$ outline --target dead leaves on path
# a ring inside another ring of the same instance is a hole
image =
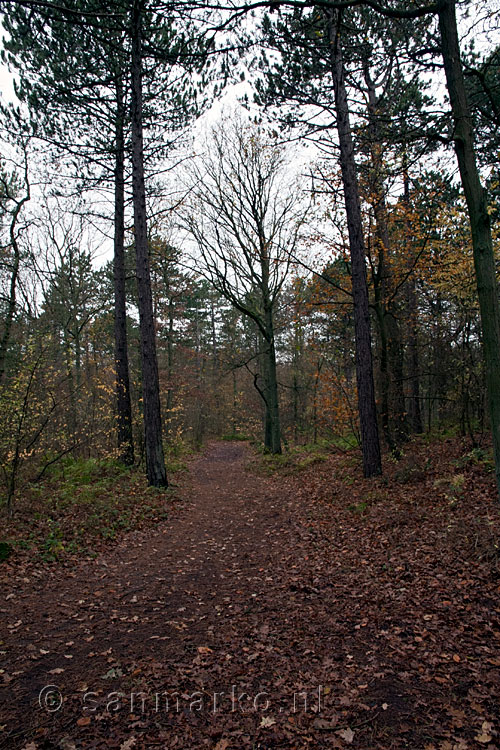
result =
[[[492,750],[499,744],[500,624],[500,578],[494,544],[500,530],[493,503],[494,483],[475,466],[460,468],[461,482],[435,483],[438,477],[452,476],[461,446],[450,443],[422,450],[419,484],[398,479],[405,465],[389,466],[384,478],[370,482],[361,479],[351,457],[334,457],[300,474],[264,478],[243,471],[242,462],[200,460],[188,503],[181,516],[150,538],[141,535],[137,544],[93,564],[93,579],[66,578],[64,599],[36,633],[31,610],[42,587],[34,588],[30,596],[18,589],[8,603],[14,616],[8,618],[10,643],[28,638],[36,651],[15,655],[0,645],[14,669],[9,669],[12,690],[42,665],[65,684],[97,691],[99,707],[91,716],[82,712],[81,693],[71,687],[62,714],[40,724],[36,750],[69,737],[64,725],[73,717],[71,740],[79,750],[92,747],[116,749],[171,748],[249,749],[336,750]],[[144,709],[106,710],[106,698],[112,690],[128,695],[133,690],[147,697]],[[170,711],[154,709],[155,694],[169,698]],[[463,495],[449,499],[455,485]]]

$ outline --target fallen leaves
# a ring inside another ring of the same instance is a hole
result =
[[[482,744],[488,744],[493,741],[492,731],[493,729],[493,724],[487,721],[484,721],[481,726],[481,730],[475,737],[476,741]]]
[[[343,750],[385,750],[389,747],[425,747],[429,750],[490,750],[498,744],[493,697],[500,681],[500,627],[498,623],[498,585],[490,558],[479,558],[470,539],[481,511],[474,491],[450,512],[448,504],[432,494],[432,483],[403,487],[391,479],[392,463],[383,480],[355,480],[344,486],[352,457],[335,457],[298,477],[260,478],[244,473],[240,461],[199,459],[203,482],[196,475],[179,517],[94,561],[73,569],[54,566],[51,581],[57,581],[58,602],[45,579],[46,569],[34,570],[31,581],[17,583],[17,596],[10,598],[8,618],[0,618],[3,678],[20,695],[28,695],[35,674],[63,675],[64,713],[32,716],[41,733],[25,733],[24,740],[68,750],[85,745],[120,750],[138,750],[150,746],[178,749],[207,746],[213,750],[246,750],[258,744],[290,750],[321,747]],[[24,718],[15,702],[0,709],[2,726],[8,721],[22,727]],[[99,709],[81,716],[83,694],[90,690]],[[126,695],[119,710],[105,708],[109,695]],[[127,695],[132,687],[137,696],[132,713]],[[363,501],[367,505],[362,514],[348,508]],[[70,725],[75,737],[63,739]],[[256,695],[262,695],[257,709],[252,705]]]
[[[332,719],[328,720],[322,718],[318,718],[314,719],[313,723],[313,727],[322,731],[330,731],[334,730],[338,720],[336,716]]]

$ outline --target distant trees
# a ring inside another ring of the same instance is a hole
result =
[[[439,42],[443,60],[454,125],[452,138],[454,142],[467,203],[472,232],[476,274],[482,319],[483,341],[493,437],[497,468],[497,480],[500,487],[500,382],[494,373],[499,373],[500,341],[500,325],[497,288],[486,194],[482,186],[475,158],[471,118],[461,60],[457,28],[455,0],[445,0],[435,6],[409,7],[386,7],[382,4],[376,7],[377,12],[401,24],[410,19],[413,24],[422,24],[423,36],[429,29],[428,20],[436,13],[440,34]],[[286,100],[290,97],[296,104],[300,102],[312,112],[319,107],[331,112],[328,106],[328,84],[322,85],[326,63],[325,57],[313,52],[305,66],[298,65],[297,56],[319,47],[313,36],[308,46],[305,41],[305,34],[300,41],[300,30],[308,26],[305,10],[299,6],[288,15],[290,27],[282,20],[266,22],[265,33],[268,39],[279,39],[283,50],[292,39],[298,40],[296,51],[288,52],[276,63],[274,72],[270,73],[270,66],[264,61],[267,90],[261,88],[261,94]],[[339,4],[332,0],[331,4],[318,4],[317,10],[312,12],[312,17],[340,18]],[[409,30],[402,38],[405,42],[411,39],[413,59],[419,59],[418,38]],[[300,119],[307,120],[307,109],[298,114]],[[381,44],[375,28],[373,35],[376,44]],[[324,121],[319,120],[318,130],[325,129]],[[318,31],[320,47],[322,33]],[[378,318],[383,322],[385,315]],[[315,85],[309,85],[311,78]],[[277,36],[275,28],[280,28]],[[336,113],[339,122],[338,106]]]
[[[341,12],[333,9],[321,9],[307,14],[297,11],[290,13],[288,19],[266,20],[263,26],[264,42],[276,48],[281,53],[275,65],[269,65],[266,58],[262,61],[263,79],[258,89],[259,100],[275,106],[279,103],[291,107],[290,119],[297,117],[307,133],[326,132],[333,118],[337,131],[346,219],[348,229],[351,264],[352,293],[354,308],[358,404],[365,476],[372,476],[381,473],[381,462],[374,385],[371,342],[371,327],[366,275],[366,254],[355,153],[347,89],[343,45],[345,29]],[[382,259],[387,235],[382,222],[385,199],[379,165],[374,165],[374,171],[378,170],[379,198],[377,202],[377,212]],[[379,320],[385,335],[381,338],[387,342],[387,318],[379,302]],[[385,398],[385,435],[395,448],[388,427],[388,397]],[[385,389],[390,385],[387,365],[382,380]],[[393,317],[393,335],[398,332],[396,320]],[[376,129],[376,118],[372,117],[371,129]],[[384,348],[384,361],[387,361],[387,343]],[[365,71],[368,76],[369,66],[365,59]],[[380,155],[381,143],[374,145]],[[371,106],[373,112],[375,107],[372,95]],[[299,65],[299,58],[304,60],[304,65]]]
[[[183,225],[194,240],[202,261],[202,271],[221,294],[255,325],[259,341],[260,374],[255,376],[255,386],[262,398],[265,409],[264,445],[269,452],[280,453],[282,449],[276,358],[275,322],[277,304],[299,241],[301,229],[307,210],[296,183],[287,176],[287,162],[282,148],[259,127],[237,121],[228,128],[220,127],[213,131],[205,152],[192,172],[191,190],[183,215]]]
[[[452,423],[473,440],[485,417],[484,383],[488,384],[490,417],[497,459],[500,454],[500,338],[497,273],[498,172],[493,155],[498,144],[499,60],[497,47],[461,60],[453,0],[428,6],[403,3],[373,7],[361,3],[273,4],[257,40],[252,25],[250,42],[264,46],[256,85],[258,102],[273,113],[279,125],[246,124],[229,114],[187,166],[174,169],[171,189],[150,200],[150,192],[174,166],[172,156],[181,129],[200,111],[196,89],[216,90],[215,76],[227,81],[228,61],[206,75],[206,58],[220,59],[216,38],[249,8],[224,8],[135,0],[103,6],[100,0],[58,4],[11,2],[4,24],[10,34],[5,56],[19,71],[18,91],[30,121],[21,131],[44,145],[30,163],[21,143],[16,171],[3,164],[0,173],[0,380],[3,403],[18,402],[23,423],[14,475],[39,471],[65,453],[108,452],[115,441],[122,463],[144,458],[150,484],[166,485],[164,449],[188,439],[198,445],[207,434],[258,434],[261,408],[265,450],[278,454],[289,441],[332,439],[343,446],[361,442],[365,475],[381,473],[380,437],[395,457],[402,453],[408,435]],[[437,117],[420,78],[423,59],[436,72],[441,50],[452,110]],[[112,239],[114,258],[100,278],[88,242],[90,222]],[[289,133],[316,146],[314,161],[304,171],[291,163],[284,144]],[[455,145],[463,186],[463,194],[443,166],[429,168],[436,146]],[[228,37],[221,55],[242,54],[246,42]],[[51,413],[48,422],[22,416],[21,392],[27,393],[26,415]],[[4,466],[16,457],[6,439]],[[9,130],[19,129],[20,111],[9,120]],[[33,190],[33,174],[50,186]],[[114,370],[115,406],[109,401]],[[175,228],[177,207],[183,232]]]

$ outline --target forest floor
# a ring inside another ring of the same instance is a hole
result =
[[[456,439],[438,444],[419,443],[398,463],[387,461],[384,478],[360,480],[358,458],[352,455],[318,456],[317,462],[267,461],[255,456],[247,444],[214,442],[190,462],[173,500],[166,494],[167,512],[142,527],[127,529],[95,556],[43,559],[21,549],[0,565],[0,748],[42,750],[171,748],[225,750],[256,748],[352,748],[356,750],[461,750],[500,747],[500,584],[499,517],[492,474],[485,471],[481,456]]]

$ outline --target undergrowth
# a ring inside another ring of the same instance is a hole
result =
[[[93,556],[99,545],[119,538],[133,529],[142,529],[167,519],[169,507],[176,494],[172,487],[160,490],[148,487],[142,470],[125,467],[114,459],[78,458],[66,457],[48,471],[44,479],[28,486],[17,500],[13,519],[9,520],[0,543],[3,554],[0,559],[10,559],[14,553],[40,557],[47,562],[72,557]],[[185,468],[187,457],[190,451],[185,444],[174,444],[166,453],[166,463],[169,480]]]
[[[258,458],[256,470],[267,475],[271,475],[278,472],[289,473],[296,473],[308,468],[317,463],[325,461],[328,457],[331,449],[329,444],[324,441],[320,443],[312,443],[287,447],[282,454],[275,454],[267,453],[262,445],[258,446]]]

